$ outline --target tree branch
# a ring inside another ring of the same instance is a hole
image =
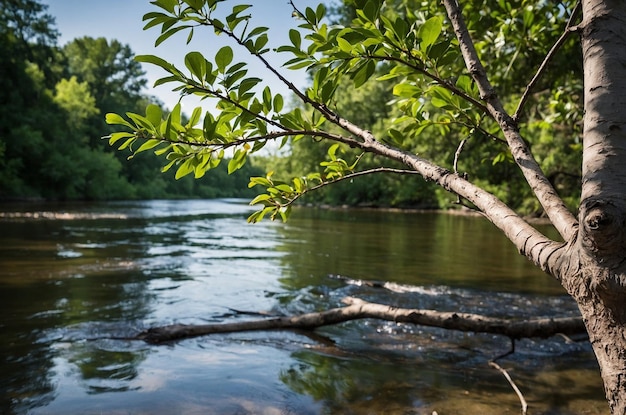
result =
[[[527,85],[516,110],[513,116],[515,122],[519,121],[523,109],[527,100],[538,81],[545,71],[550,61],[566,40],[576,29],[572,24],[577,18],[581,10],[581,2],[579,0],[574,7],[574,9],[567,23],[564,31],[552,47],[546,56],[528,85]]]
[[[434,81],[439,85],[448,90],[452,93],[459,96],[473,105],[483,113],[491,117],[491,114],[483,103],[465,92],[461,90],[451,83],[417,65],[411,63],[396,57],[390,56],[362,55],[362,58],[374,60],[396,62],[404,65]],[[410,56],[411,52],[402,50],[402,52]]]
[[[348,306],[290,317],[280,317],[230,323],[195,325],[177,324],[152,328],[138,334],[134,339],[156,344],[176,340],[201,336],[210,334],[285,329],[300,329],[309,330],[328,325],[332,325],[354,320],[369,318],[469,332],[489,333],[503,335],[513,338],[525,338],[530,337],[547,338],[559,333],[570,334],[586,332],[583,323],[579,317],[538,319],[523,321],[514,321],[467,313],[445,312],[430,310],[398,308],[391,306],[369,302],[348,296],[343,300]]]
[[[181,139],[169,139],[155,136],[145,137],[143,139],[156,139],[169,144],[181,144],[207,148],[214,147],[217,149],[226,149],[244,144],[267,140],[274,140],[279,138],[300,135],[304,136],[321,138],[343,143],[353,147],[357,146],[358,142],[352,138],[324,131],[296,130],[287,130],[283,131],[275,131],[261,136],[245,137],[229,142],[214,142],[208,141],[194,142]],[[106,136],[102,138],[107,138],[111,136]]]
[[[425,180],[434,182],[446,190],[461,196],[471,203],[484,214],[484,216],[503,232],[508,239],[517,247],[521,254],[527,257],[543,270],[553,275],[551,267],[558,258],[564,246],[562,243],[554,242],[529,224],[497,197],[462,177],[415,154],[389,146],[376,140],[372,140],[359,145],[362,149],[402,163],[417,171]],[[355,126],[351,127],[359,129]]]
[[[493,118],[497,121],[504,134],[512,154],[516,162],[534,193],[543,207],[546,213],[561,236],[567,241],[573,237],[577,230],[577,221],[546,177],[520,134],[516,123],[511,116],[507,113],[488,79],[486,71],[479,58],[460,10],[457,0],[443,0],[444,4],[458,40],[460,49],[466,64],[467,68],[478,87],[480,94]]]
[[[315,191],[332,184],[362,176],[379,173],[387,173],[407,175],[421,175],[418,171],[410,170],[381,167],[350,173],[332,180],[325,181],[305,190],[294,197],[287,202],[281,205],[283,208],[293,204],[297,200],[306,194]]]

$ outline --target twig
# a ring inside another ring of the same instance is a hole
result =
[[[512,118],[517,122],[520,119],[523,108],[530,95],[531,92],[546,69],[550,61],[565,42],[569,35],[577,29],[576,26],[572,26],[573,21],[577,18],[581,8],[581,2],[579,0],[576,4],[572,13],[567,23],[564,31],[552,47],[544,59],[533,78],[527,86],[521,98],[517,108]]]
[[[460,143],[456,151],[454,156],[453,169],[456,175],[457,173],[458,175],[458,161],[462,151],[464,147],[468,140],[468,138],[464,138]]]
[[[511,342],[511,346],[509,350],[508,351],[504,353],[499,355],[491,360],[491,362],[495,362],[496,361],[512,354],[515,353],[515,340],[514,338],[510,338]]]
[[[347,174],[328,181],[323,181],[316,185],[304,190],[300,193],[297,194],[286,202],[280,205],[282,207],[286,207],[293,204],[297,200],[306,194],[320,189],[329,185],[337,183],[342,181],[354,179],[354,178],[371,174],[381,173],[385,173],[405,175],[421,175],[418,171],[411,170],[381,167],[365,170],[359,171]]]
[[[528,405],[523,395],[520,390],[510,376],[506,370],[493,361],[489,361],[489,365],[500,371],[507,380],[517,395],[520,401],[522,410],[521,411],[522,415],[526,415],[527,413]]]

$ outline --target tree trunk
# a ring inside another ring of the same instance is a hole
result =
[[[619,0],[583,0],[583,20],[580,26],[583,54],[585,99],[583,171],[583,183],[579,216],[580,227],[577,235],[567,246],[555,273],[568,291],[577,301],[599,364],[608,402],[613,414],[626,414],[626,201],[623,194],[626,184],[626,2]]]

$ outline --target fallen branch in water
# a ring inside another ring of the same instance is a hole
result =
[[[138,334],[135,339],[157,344],[170,341],[212,334],[251,331],[286,329],[297,329],[312,330],[319,327],[336,324],[358,319],[376,319],[469,332],[486,333],[504,335],[514,339],[535,337],[540,338],[547,338],[557,334],[571,335],[585,333],[583,322],[579,317],[536,319],[521,321],[490,317],[476,314],[400,308],[366,301],[347,296],[343,301],[348,306],[290,317],[278,317],[229,323],[194,325],[177,324],[152,328]]]

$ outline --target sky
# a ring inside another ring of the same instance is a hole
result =
[[[129,46],[136,55],[151,54],[164,58],[179,68],[184,68],[184,56],[190,51],[198,51],[211,58],[224,43],[224,36],[217,38],[210,29],[196,30],[193,42],[186,44],[187,32],[177,34],[155,48],[154,42],[160,33],[160,28],[154,28],[144,31],[142,18],[145,13],[161,10],[146,0],[41,0],[41,3],[48,5],[48,13],[56,18],[56,27],[60,33],[59,44],[63,45],[79,36],[104,37],[110,40],[115,39]],[[292,9],[287,0],[228,0],[219,5],[230,11],[235,4],[252,4],[251,12],[252,16],[250,27],[265,26],[270,28],[268,46],[273,47],[289,43],[288,36],[289,29],[297,27],[298,21],[292,17]],[[142,64],[150,87],[146,92],[157,97],[170,109],[178,102],[179,94],[171,91],[174,84],[166,84],[152,89],[154,81],[168,74],[161,69],[150,64]],[[287,88],[275,79],[258,63],[249,59],[244,50],[233,47],[236,60],[250,62],[249,74],[264,79],[273,91],[282,93],[285,97],[289,96]],[[302,71],[283,70],[289,80],[299,87],[304,87],[307,83],[307,75]],[[202,102],[193,97],[186,97],[182,103],[183,111],[189,113]],[[302,11],[307,7],[315,7],[323,0],[293,0],[297,7]],[[290,57],[286,54],[272,54],[270,61],[279,66]]]

